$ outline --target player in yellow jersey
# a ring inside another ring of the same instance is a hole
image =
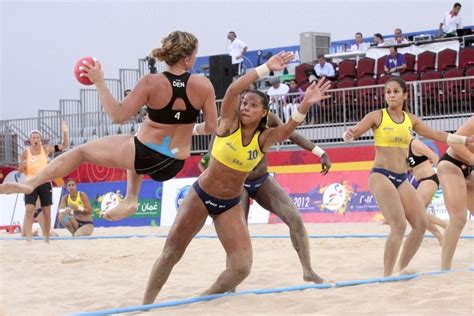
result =
[[[185,197],[179,208],[174,224],[171,228],[162,253],[153,266],[144,297],[143,304],[152,304],[169,276],[175,264],[179,261],[192,238],[202,228],[208,215],[213,217],[217,234],[227,254],[228,262],[227,267],[219,276],[213,285],[202,294],[205,295],[225,292],[234,288],[249,275],[252,263],[252,249],[250,239],[240,198],[245,180],[250,172],[259,162],[267,150],[275,143],[286,140],[294,130],[304,119],[309,108],[319,101],[330,97],[324,93],[329,89],[330,84],[322,80],[316,86],[315,82],[307,89],[299,110],[294,112],[291,119],[285,124],[274,128],[266,128],[268,110],[268,97],[261,91],[249,91],[241,97],[241,93],[247,89],[251,83],[273,71],[283,70],[294,57],[291,53],[282,52],[268,59],[267,63],[248,72],[230,85],[223,99],[220,116],[221,120],[216,132],[217,136],[213,145],[209,167],[204,171]]]
[[[268,211],[276,215],[288,226],[292,244],[298,255],[303,271],[303,279],[308,282],[322,283],[323,279],[314,271],[311,265],[311,259],[308,235],[299,211],[294,202],[280,185],[268,172],[268,165],[267,154],[250,173],[245,181],[241,199],[246,218],[248,220],[250,205],[250,198],[254,199],[261,206]],[[331,167],[331,163],[328,154],[322,149],[295,131],[290,135],[289,140],[302,148],[307,150],[320,157],[321,161],[321,174],[326,175]],[[268,115],[267,127],[276,127],[283,124],[279,117],[271,111]],[[198,166],[202,173],[208,166],[210,157],[208,152],[201,160]],[[212,144],[214,138],[211,138],[211,146]]]
[[[70,231],[73,236],[88,236],[92,234],[94,226],[93,227],[92,209],[87,195],[83,192],[78,192],[76,182],[72,179],[68,179],[66,182],[66,186],[68,193],[62,197],[59,208],[60,207],[58,219],[63,226]]]
[[[412,130],[420,135],[438,141],[464,145],[474,143],[474,136],[464,137],[434,130],[428,126],[417,116],[408,112],[405,103],[407,96],[407,85],[403,79],[395,77],[388,80],[384,87],[385,99],[388,107],[383,109],[370,112],[354,127],[350,128],[343,134],[343,139],[348,143],[364,134],[370,129],[374,130],[375,156],[373,168],[369,177],[369,188],[374,196],[381,211],[390,227],[390,232],[385,245],[384,258],[384,276],[390,276],[393,272],[406,228],[406,219],[410,224],[412,228],[405,242],[399,260],[399,266],[400,270],[406,267],[415,254],[422,242],[428,223],[423,200],[410,183],[406,179],[407,167],[406,158],[408,154],[409,143],[412,137]]]
[[[63,142],[58,145],[43,144],[41,132],[37,130],[31,131],[29,140],[30,146],[23,151],[21,158],[21,163],[18,170],[26,175],[27,181],[32,179],[41,171],[46,168],[48,161],[48,156],[53,153],[65,150],[69,147],[69,131],[66,122],[62,122]],[[36,186],[32,192],[25,195],[25,215],[23,229],[23,233],[26,238],[28,244],[31,242],[33,223],[36,202],[39,197],[42,211],[43,221],[42,230],[45,243],[49,242],[51,223],[52,188],[51,182],[47,181]]]

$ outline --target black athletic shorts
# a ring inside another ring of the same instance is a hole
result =
[[[135,135],[134,139],[135,145],[135,160],[134,165],[136,173],[149,175],[154,181],[166,181],[176,176],[176,175],[184,166],[185,161],[173,158],[155,151],[141,143]]]
[[[53,204],[52,201],[52,186],[51,182],[47,182],[35,188],[35,190],[30,194],[25,195],[25,205],[31,204],[32,205],[36,205],[37,198],[40,197],[41,207],[51,206]]]

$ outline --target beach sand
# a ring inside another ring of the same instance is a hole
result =
[[[48,245],[37,239],[27,246],[24,240],[0,240],[1,255],[0,260],[1,312],[5,315],[63,315],[71,313],[140,305],[151,268],[162,249],[165,239],[152,237],[134,239],[54,240]],[[360,314],[381,315],[474,315],[474,273],[467,270],[474,265],[474,239],[460,239],[453,263],[454,272],[432,276],[422,276],[412,280],[392,283],[380,283],[328,289],[319,289],[262,295],[251,294],[168,308],[162,308],[139,313],[145,315],[184,315],[197,314],[220,315],[260,315],[319,314],[342,315]],[[337,239],[310,239],[313,268],[326,280],[337,281],[382,277],[384,238],[351,238]],[[176,266],[155,303],[197,296],[211,285],[225,266],[225,254],[218,239],[194,239],[182,259]],[[304,285],[300,263],[289,238],[253,238],[252,242],[254,255],[251,275],[238,286],[237,291]],[[335,224],[306,224],[308,234],[387,234],[389,227],[376,223],[339,223]],[[426,238],[409,267],[408,272],[425,272],[439,270],[441,249],[435,238]],[[95,228],[94,236],[167,234],[168,227],[115,227],[117,228]],[[288,228],[283,224],[250,226],[251,235],[289,235]],[[462,235],[474,235],[474,223],[469,221]],[[199,234],[216,235],[213,226],[205,226]],[[71,236],[66,230],[56,230],[60,236]],[[0,237],[19,237],[19,234],[8,235],[2,231]]]

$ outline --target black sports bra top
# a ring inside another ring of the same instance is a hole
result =
[[[424,156],[417,156],[413,153],[412,148],[412,144],[413,138],[410,142],[409,147],[409,151],[408,155],[407,160],[408,165],[413,168],[414,167],[428,160],[428,157]]]
[[[158,123],[169,124],[188,124],[195,123],[198,115],[200,111],[194,108],[191,104],[186,93],[186,87],[191,73],[186,72],[179,76],[173,74],[168,72],[162,72],[168,79],[172,88],[172,96],[170,101],[163,109],[152,109],[147,104],[148,115],[151,120]],[[174,103],[179,97],[184,101],[186,108],[185,110],[173,110],[172,108]]]

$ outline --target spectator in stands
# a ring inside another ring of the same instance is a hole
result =
[[[286,107],[291,113],[291,114],[289,113],[285,114],[285,116],[286,122],[292,113],[296,111],[298,108],[303,98],[304,92],[298,85],[296,79],[292,79],[289,83],[289,89],[288,91],[285,99]]]
[[[384,67],[384,71],[385,73],[380,75],[383,76],[384,74],[388,75],[396,76],[400,76],[400,72],[404,70],[407,67],[405,58],[403,54],[399,53],[398,52],[397,47],[393,46],[391,47],[390,48],[390,54],[386,59]]]
[[[29,140],[30,144],[23,152],[21,158],[21,163],[19,167],[19,172],[24,173],[28,182],[36,178],[36,176],[48,168],[48,155],[65,150],[69,147],[69,130],[67,124],[63,120],[61,129],[63,133],[63,142],[58,145],[43,145],[41,132],[37,130],[31,131]],[[31,243],[32,231],[36,202],[39,197],[42,211],[42,215],[44,219],[44,223],[41,228],[42,228],[45,243],[49,243],[50,232],[51,228],[51,205],[53,204],[52,189],[52,183],[50,181],[58,177],[51,177],[37,182],[30,188],[29,192],[25,192],[25,216],[23,224],[23,230],[27,243]]]
[[[364,52],[369,48],[370,44],[363,41],[363,36],[361,32],[357,32],[355,35],[355,44],[352,45],[350,49],[351,52]]]
[[[88,236],[92,234],[94,228],[92,215],[93,211],[86,193],[77,191],[77,186],[75,180],[69,178],[66,182],[66,186],[68,193],[62,197],[59,208],[58,220],[64,227],[70,231],[73,236]]]
[[[288,93],[289,89],[288,85],[281,83],[278,76],[275,76],[270,79],[271,86],[267,92],[270,100],[270,105],[269,103],[270,110],[277,114],[280,117],[284,117],[286,123],[289,117],[285,117],[289,112],[286,101],[286,94]]]
[[[317,78],[322,78],[324,77],[328,79],[334,79],[335,77],[335,71],[333,66],[330,62],[326,62],[326,60],[323,54],[322,54],[318,56],[318,63],[314,66],[314,70]]]
[[[439,35],[447,37],[452,36],[457,36],[456,29],[463,29],[462,18],[459,13],[461,9],[461,4],[456,2],[453,7],[450,11],[446,12],[441,20],[439,27]]]
[[[193,68],[197,56],[198,40],[192,33],[176,31],[163,38],[161,48],[152,49],[151,56],[167,63],[169,70],[159,74],[149,74],[142,77],[130,94],[121,102],[115,99],[105,83],[103,72],[99,61],[95,61],[94,65],[85,62],[81,70],[95,84],[100,99],[105,111],[114,123],[121,123],[130,119],[143,105],[147,105],[148,115],[135,136],[125,134],[106,136],[79,146],[56,158],[38,174],[25,182],[0,185],[0,193],[31,193],[35,187],[51,179],[69,174],[85,161],[113,168],[127,168],[127,193],[124,201],[115,208],[107,211],[104,215],[107,219],[116,220],[124,218],[135,212],[138,207],[138,196],[143,175],[148,174],[154,181],[165,181],[171,179],[183,168],[185,161],[190,155],[192,138],[193,134],[212,134],[217,126],[217,113],[214,88],[207,77],[196,75],[191,75],[188,71]],[[197,116],[203,111],[204,123],[196,124]]]
[[[408,43],[408,40],[404,37],[401,29],[400,28],[396,28],[394,31],[394,38],[395,44],[401,44]]]
[[[245,43],[239,39],[237,39],[237,35],[234,31],[230,31],[227,36],[228,40],[229,40],[228,45],[228,52],[232,59],[232,73],[234,77],[240,75],[242,71],[241,66],[242,66],[243,58],[248,49]]]
[[[374,41],[373,39],[374,43],[370,46],[384,46],[384,39],[381,33],[375,33],[374,36]]]

